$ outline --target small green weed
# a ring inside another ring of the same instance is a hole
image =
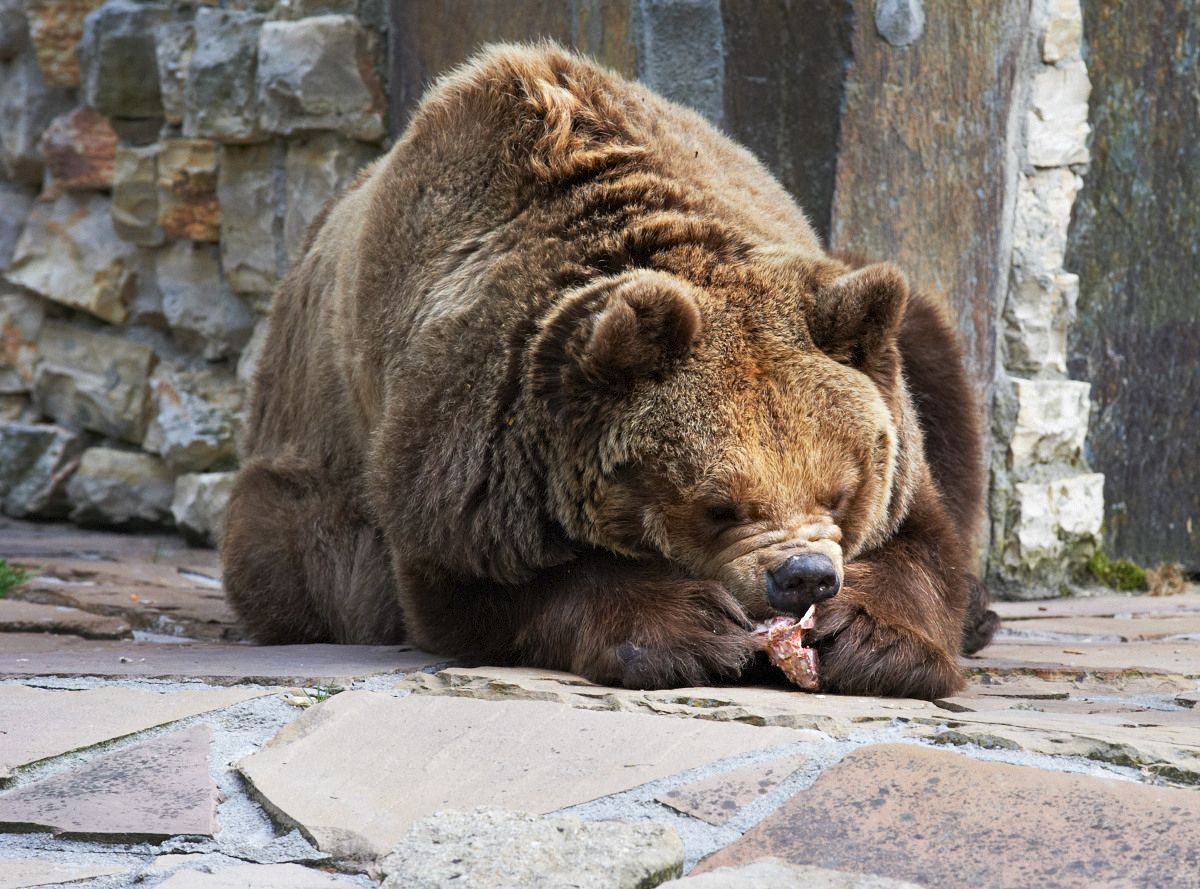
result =
[[[33,575],[23,568],[11,566],[4,560],[0,558],[0,598],[4,598],[8,593],[28,580]]]
[[[1115,590],[1123,592],[1142,591],[1147,589],[1147,578],[1145,569],[1126,559],[1111,560],[1101,551],[1097,550],[1091,557],[1087,564],[1088,571],[1101,583]]]

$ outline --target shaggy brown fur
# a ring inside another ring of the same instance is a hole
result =
[[[573,670],[599,682],[650,688],[735,677],[748,662],[750,622],[772,615],[767,579],[792,555],[821,554],[836,572],[842,591],[818,606],[816,638],[826,690],[931,697],[958,689],[957,652],[986,644],[995,620],[968,568],[983,495],[977,415],[951,329],[933,303],[910,297],[904,275],[887,263],[854,268],[825,254],[801,211],[754,159],[697,116],[555,47],[499,46],[433,87],[401,140],[328,209],[278,294],[253,392],[240,474],[230,504],[223,548],[229,599],[260,641],[411,642],[448,656]]]

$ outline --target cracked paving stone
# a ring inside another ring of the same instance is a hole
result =
[[[766,858],[738,867],[725,867],[662,884],[662,889],[797,889],[801,887],[805,889],[923,889],[916,884],[875,875],[832,870],[817,867],[793,865],[776,858]]]
[[[202,713],[224,708],[271,692],[259,690],[223,689],[161,692],[124,688],[99,688],[80,691],[33,688],[17,685],[0,685],[0,786],[17,768]]]
[[[444,658],[401,646],[362,646],[323,644],[267,646],[84,640],[76,637],[35,634],[0,634],[0,679],[34,676],[92,676],[106,678],[142,678],[184,681],[199,680],[218,685],[253,683],[268,685],[341,685],[378,675],[400,674],[446,663]]]
[[[743,808],[768,793],[793,774],[807,761],[807,757],[799,756],[755,764],[676,788],[656,797],[657,801],[678,811],[695,817],[715,826],[723,825]]]
[[[1013,621],[1004,625],[1004,639],[1018,639],[1024,636],[1038,638],[1071,636],[1129,642],[1167,639],[1179,636],[1200,637],[1200,613],[1183,615],[1160,615],[1133,617],[1044,617]]]
[[[213,729],[202,723],[109,753],[74,769],[0,793],[0,831],[49,830],[58,835],[115,842],[157,841],[180,835],[212,837],[216,828],[217,789],[209,774],[208,755]]]
[[[339,878],[321,871],[294,864],[248,864],[231,866],[211,872],[193,871],[180,871],[157,885],[156,889],[327,889],[357,886],[361,887],[361,883]]]
[[[1200,867],[1200,794],[1186,790],[975,760],[959,754],[906,745],[885,744],[857,749],[736,842],[702,861],[695,874],[772,855],[793,863],[877,874],[933,887],[987,886],[991,889],[1024,889],[1031,886],[1086,889],[1102,885],[1151,888],[1196,886]]]
[[[75,883],[100,877],[113,876],[124,873],[127,868],[103,864],[70,864],[38,858],[0,858],[0,889],[33,889],[33,887],[52,886]]]
[[[469,811],[442,811],[413,825],[399,845],[383,860],[381,867],[386,877],[380,889],[495,889],[499,887],[533,887],[540,889],[647,889],[682,873],[684,848],[673,828],[649,822],[585,821],[569,816],[550,818],[497,809],[479,808]]]
[[[413,822],[444,809],[495,806],[541,814],[613,794],[730,756],[794,743],[806,736],[788,729],[661,719],[637,713],[594,713],[557,703],[534,701],[493,702],[429,696],[396,697],[374,692],[343,692],[307,710],[260,751],[238,762],[239,770],[278,821],[299,827],[320,849],[340,858],[362,859],[381,856],[399,842]],[[348,754],[347,739],[353,738],[354,754]]]
[[[113,639],[130,638],[131,626],[122,619],[89,612],[66,606],[41,604],[8,598],[0,600],[0,634],[14,632],[32,632],[75,635],[91,639]]]
[[[1200,641],[1170,641],[1113,643],[1071,642],[1039,642],[1009,640],[994,642],[975,656],[959,661],[969,673],[989,672],[1012,673],[1026,673],[1046,678],[1072,678],[1082,672],[1099,677],[1113,677],[1152,674],[1170,674],[1186,677],[1200,677]]]
[[[1176,596],[1118,595],[1005,602],[993,602],[991,606],[1005,622],[1020,622],[1026,619],[1053,617],[1100,617],[1187,614],[1200,614],[1200,593],[1194,591]]]

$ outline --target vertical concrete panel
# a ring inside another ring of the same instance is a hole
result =
[[[1071,332],[1069,370],[1072,377],[1091,381],[1095,411],[1088,443],[1091,466],[1106,474],[1106,538],[1113,553],[1152,564],[1173,559],[1200,571],[1200,134],[1200,7],[1195,0],[1129,0],[1114,3],[1084,2],[1085,56],[1091,78],[1092,163],[1076,203],[1065,266],[1080,275],[1079,316]]]
[[[780,0],[766,4],[758,0],[723,0],[721,7],[724,30],[724,120],[726,132],[752,150],[799,202],[823,238],[828,240],[837,156],[840,116],[851,49],[853,10],[852,0]]]
[[[723,85],[724,81],[723,28],[720,0],[636,0],[633,23],[638,57],[637,78],[668,98],[694,109],[718,126],[724,122]]]
[[[856,0],[852,61],[847,82],[832,212],[831,243],[833,249],[901,263],[916,287],[945,295],[957,311],[970,365],[984,404],[990,404],[995,355],[997,307],[1001,305],[1009,268],[1015,175],[1013,111],[1018,62],[1029,43],[1029,0],[927,0],[924,34],[909,45],[892,46],[876,33],[872,1]]]

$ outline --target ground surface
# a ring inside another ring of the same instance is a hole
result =
[[[0,601],[0,889],[45,885],[179,887],[436,886],[655,886],[683,871],[686,886],[991,887],[1200,886],[1200,590],[1165,598],[1116,596],[999,605],[1007,627],[999,642],[964,664],[971,686],[960,696],[937,702],[836,697],[754,686],[637,692],[596,687],[568,674],[452,665],[411,649],[321,646],[257,647],[244,644],[221,595],[217,555],[165,536],[125,536],[0,520],[0,556],[35,571],[35,578]],[[548,817],[521,818],[502,811],[431,817],[480,807]]]

